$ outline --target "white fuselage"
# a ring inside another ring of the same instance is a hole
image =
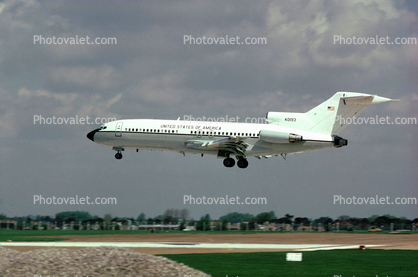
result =
[[[218,150],[216,148],[204,147],[195,148],[186,146],[186,142],[191,140],[208,141],[208,142],[225,138],[235,137],[244,140],[249,146],[245,152],[245,156],[268,156],[300,152],[322,148],[333,147],[333,138],[329,136],[312,133],[305,131],[269,124],[234,123],[230,122],[215,122],[168,120],[144,119],[128,119],[111,122],[104,125],[94,133],[94,142],[106,146],[113,147],[115,150],[132,149],[164,150],[185,153],[217,154]],[[303,136],[304,140],[290,143],[271,143],[260,140],[260,130],[279,131],[293,133]]]

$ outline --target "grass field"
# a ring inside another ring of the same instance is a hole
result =
[[[64,236],[62,237],[73,235],[106,235],[113,234],[117,235],[124,234],[147,234],[151,232],[147,231],[132,231],[124,230],[120,231],[104,230],[98,231],[90,230],[92,231],[83,230],[79,231],[69,230],[0,230],[0,241],[5,241],[9,240],[18,241],[53,241],[68,240],[65,238],[44,238],[47,236]]]
[[[80,230],[82,231],[76,230],[12,230],[0,229],[0,241],[5,241],[9,240],[18,241],[55,241],[66,240],[65,236],[80,235],[110,235],[133,234],[150,234],[150,231],[146,230]],[[264,231],[198,231],[189,231],[189,232],[170,230],[172,231],[164,231],[166,230],[154,232],[159,234],[168,233],[197,234],[207,233],[208,234],[219,234],[223,235],[228,234],[243,234],[266,233],[289,233],[289,232],[271,231],[266,232]],[[375,234],[387,234],[390,232],[380,232],[378,233],[362,231],[360,232],[348,232],[350,233]],[[47,236],[61,236],[64,238],[44,238]],[[314,234],[319,232],[291,232],[292,233],[309,233]],[[400,234],[409,234],[412,232],[404,232]],[[344,231],[342,231],[338,233],[348,233]],[[325,233],[324,231],[319,233]]]
[[[161,255],[168,258],[202,271],[215,277],[274,276],[300,276],[361,277],[398,277],[403,276],[413,277],[418,277],[418,251],[408,250],[334,250],[330,251],[321,251],[303,252],[303,260],[300,262],[286,262],[286,252],[231,253],[219,254],[195,254]]]

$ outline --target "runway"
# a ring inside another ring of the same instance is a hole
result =
[[[359,245],[327,244],[267,244],[245,243],[205,243],[159,242],[84,242],[62,241],[56,242],[0,242],[0,246],[9,247],[61,247],[65,248],[70,247],[112,247],[135,248],[176,248],[199,249],[199,248],[206,249],[252,249],[286,251],[308,251],[325,250],[348,249],[354,249],[359,248]],[[368,248],[385,246],[383,245],[365,245]]]

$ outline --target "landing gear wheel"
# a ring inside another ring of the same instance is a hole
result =
[[[122,159],[123,155],[122,157],[122,154],[119,152],[115,154],[115,158],[119,160]]]
[[[248,166],[248,162],[247,159],[241,158],[237,161],[237,166],[240,168],[246,168]]]
[[[223,163],[225,167],[233,167],[235,164],[235,160],[232,158],[227,158],[223,160]]]

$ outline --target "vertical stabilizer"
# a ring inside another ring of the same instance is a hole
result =
[[[307,112],[306,117],[310,119],[311,125],[306,127],[305,130],[317,133],[329,135],[337,135],[343,131],[347,127],[351,120],[344,120],[350,118],[357,117],[371,104],[393,101],[398,101],[378,96],[353,92],[338,92],[329,99]]]

